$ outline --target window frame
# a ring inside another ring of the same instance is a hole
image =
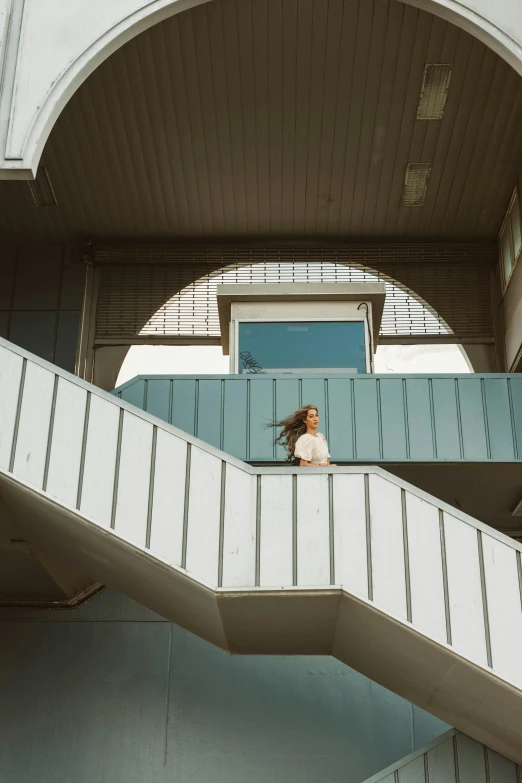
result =
[[[503,294],[506,291],[518,261],[522,255],[522,242],[517,255],[515,255],[515,250],[512,225],[512,213],[516,209],[522,234],[522,212],[518,185],[516,185],[511,196],[508,208],[506,213],[498,236],[499,256]],[[506,267],[504,261],[504,235],[507,230],[509,233],[509,242],[511,250],[511,268],[508,276],[506,276]]]

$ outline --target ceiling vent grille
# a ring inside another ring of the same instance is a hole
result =
[[[443,64],[428,64],[425,68],[422,89],[417,114],[417,119],[422,120],[440,120],[443,116],[450,85],[452,73],[452,66]]]
[[[426,196],[429,178],[431,173],[432,165],[424,163],[408,163],[406,171],[402,201],[402,205],[406,207],[419,207],[424,205]]]
[[[57,205],[57,200],[46,165],[40,165],[37,171],[36,178],[32,181],[28,181],[28,185],[36,207],[51,207]]]

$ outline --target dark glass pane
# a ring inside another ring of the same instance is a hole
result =
[[[354,322],[313,322],[239,323],[239,373],[276,372],[299,370],[310,372],[332,371],[366,373],[365,333],[364,324],[361,320]]]
[[[522,236],[520,212],[518,197],[514,200],[510,215],[514,252],[514,260],[516,260],[522,248]]]
[[[505,284],[507,284],[511,274],[513,264],[510,226],[508,221],[505,226],[503,234],[501,236],[502,258],[503,262],[504,278]]]

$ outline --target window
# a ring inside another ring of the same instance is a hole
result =
[[[297,321],[295,322],[239,322],[239,373],[287,373],[298,372],[302,373],[343,372],[366,373],[366,350],[364,321],[332,322]]]
[[[510,214],[511,231],[512,235],[514,250],[514,254],[515,264],[518,259],[522,246],[522,237],[521,222],[520,207],[518,194],[515,190],[515,194],[512,208]]]
[[[516,188],[512,197],[509,208],[502,227],[500,235],[500,245],[501,265],[503,281],[503,289],[505,290],[509,282],[511,275],[521,253],[522,249],[522,221],[520,209],[520,201],[517,188]]]

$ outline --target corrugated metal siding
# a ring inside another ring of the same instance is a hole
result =
[[[505,757],[498,754],[467,736],[459,732],[451,731],[387,769],[365,781],[365,783],[428,783],[433,780],[439,783],[483,783],[519,783],[522,778],[522,768]]]
[[[287,244],[209,245],[99,245],[94,248],[93,259],[101,267],[96,330],[96,339],[125,337],[129,339],[139,334],[162,335],[194,335],[201,339],[220,337],[215,290],[216,276],[224,271],[241,270],[241,282],[277,282],[291,279],[290,264],[296,264],[295,277],[302,282],[320,280],[324,282],[362,280],[366,271],[397,286],[393,289],[389,285],[380,334],[391,340],[396,335],[426,335],[454,333],[456,341],[470,339],[493,340],[490,288],[490,272],[496,258],[496,244],[356,245]],[[170,299],[181,290],[185,293],[166,306]],[[427,304],[425,310],[417,299]]]
[[[0,236],[63,239],[97,236],[298,236],[493,238],[498,231],[522,157],[522,82],[516,73],[485,45],[446,21],[392,0],[215,0],[169,19],[136,37],[101,65],[71,99],[52,133],[43,155],[59,200],[56,209],[35,209],[25,182],[0,183]],[[453,77],[443,119],[432,123],[415,119],[426,64],[453,63]],[[406,162],[433,163],[425,206],[412,209],[400,207]]]
[[[522,460],[522,377],[517,375],[417,376],[382,376],[354,377],[331,375],[327,378],[315,376],[298,378],[229,376],[156,376],[136,378],[112,392],[122,399],[239,458],[254,461],[285,460],[282,447],[274,447],[274,431],[265,426],[284,417],[303,404],[317,404],[322,420],[321,428],[327,437],[333,462],[462,461],[490,461],[505,462]]]

